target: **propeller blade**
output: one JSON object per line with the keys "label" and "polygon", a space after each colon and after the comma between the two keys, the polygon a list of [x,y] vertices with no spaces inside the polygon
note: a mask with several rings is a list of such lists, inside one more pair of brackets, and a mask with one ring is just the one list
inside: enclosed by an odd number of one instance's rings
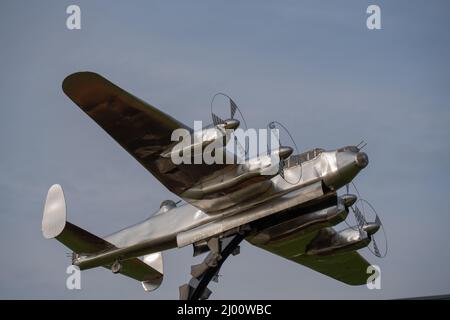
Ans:
{"label": "propeller blade", "polygon": [[381,254],[374,238],[372,238],[372,240],[374,252],[373,252],[375,256],[379,257],[380,259],[381,255]]}
{"label": "propeller blade", "polygon": [[223,124],[226,122],[215,114],[213,113],[212,112],[212,116],[213,124],[216,125]]}
{"label": "propeller blade", "polygon": [[382,223],[378,215],[376,215],[375,223],[381,226],[382,224]]}
{"label": "propeller blade", "polygon": [[279,174],[283,179],[285,178],[284,173],[284,160],[281,160],[280,158],[279,167]]}
{"label": "propeller blade", "polygon": [[358,207],[359,206],[354,206],[354,208],[352,208],[356,219],[358,223],[359,228],[361,228],[367,223],[363,215]]}
{"label": "propeller blade", "polygon": [[230,98],[229,101],[230,99],[230,109],[231,119],[234,119],[234,116],[237,110],[237,106],[234,101]]}

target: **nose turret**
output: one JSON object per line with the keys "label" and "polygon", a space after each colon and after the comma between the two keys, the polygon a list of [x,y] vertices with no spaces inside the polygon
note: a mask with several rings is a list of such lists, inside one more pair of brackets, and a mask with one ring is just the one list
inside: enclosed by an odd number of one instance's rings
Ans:
{"label": "nose turret", "polygon": [[358,148],[355,147],[351,148],[339,149],[335,152],[336,160],[336,170],[327,173],[323,178],[324,183],[333,190],[337,190],[352,181],[357,174],[368,165],[369,161],[367,154],[363,152],[360,152]]}
{"label": "nose turret", "polygon": [[355,162],[357,166],[361,169],[365,168],[368,164],[369,162],[367,154],[363,152],[359,152],[356,154],[356,158]]}

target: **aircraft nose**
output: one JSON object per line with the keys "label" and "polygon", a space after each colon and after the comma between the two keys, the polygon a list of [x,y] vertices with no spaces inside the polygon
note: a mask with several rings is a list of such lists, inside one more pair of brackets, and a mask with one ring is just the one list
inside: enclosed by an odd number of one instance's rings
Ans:
{"label": "aircraft nose", "polygon": [[363,169],[364,168],[368,165],[369,161],[367,154],[363,152],[358,152],[356,155],[356,164],[359,168]]}

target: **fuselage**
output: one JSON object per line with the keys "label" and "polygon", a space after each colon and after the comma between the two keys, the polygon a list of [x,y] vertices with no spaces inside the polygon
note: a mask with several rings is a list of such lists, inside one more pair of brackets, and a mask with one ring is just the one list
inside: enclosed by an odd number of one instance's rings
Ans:
{"label": "fuselage", "polygon": [[117,260],[124,260],[156,252],[197,243],[211,237],[218,236],[280,212],[326,198],[327,194],[332,193],[349,183],[368,163],[367,155],[355,147],[345,147],[332,151],[325,151],[321,149],[315,149],[299,155],[293,155],[285,163],[284,177],[277,175],[268,180],[269,186],[265,191],[242,203],[216,214],[208,214],[188,203],[177,206],[164,205],[158,212],[148,219],[107,236],[105,240],[113,244],[115,248],[93,255],[81,255],[73,263],[84,269],[105,265]]}

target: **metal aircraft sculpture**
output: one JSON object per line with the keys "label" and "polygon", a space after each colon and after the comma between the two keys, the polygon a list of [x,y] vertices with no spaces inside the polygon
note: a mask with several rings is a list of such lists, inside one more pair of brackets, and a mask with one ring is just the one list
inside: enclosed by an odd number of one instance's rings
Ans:
{"label": "metal aircraft sculpture", "polygon": [[[207,286],[211,280],[216,280],[220,268],[227,257],[239,253],[239,245],[243,239],[258,247],[305,266],[349,285],[365,285],[368,277],[367,269],[370,265],[356,250],[367,247],[377,256],[384,256],[388,247],[382,248],[375,242],[375,233],[383,226],[376,212],[373,223],[366,220],[365,208],[374,209],[366,201],[349,192],[349,185],[359,172],[368,165],[368,157],[359,146],[349,146],[330,151],[315,149],[299,154],[293,154],[294,148],[282,146],[275,150],[279,160],[275,172],[267,174],[267,168],[274,165],[268,157],[245,157],[241,162],[205,164],[174,163],[172,154],[194,150],[194,142],[178,150],[172,138],[174,130],[185,129],[190,137],[201,136],[201,148],[223,139],[229,142],[230,136],[225,132],[238,128],[241,122],[235,117],[238,106],[229,98],[231,116],[225,120],[213,113],[213,124],[196,131],[130,94],[99,75],[91,72],[80,72],[68,76],[63,83],[63,92],[171,192],[186,202],[181,204],[168,199],[162,202],[158,211],[146,220],[104,237],[97,236],[67,221],[66,216],[66,205],[62,188],[56,184],[49,189],[44,208],[42,231],[46,239],[54,238],[72,250],[72,264],[83,270],[101,266],[139,281],[147,292],[159,287],[163,279],[162,251],[192,245],[194,257],[207,252],[204,262],[191,267],[192,280],[180,287],[180,299],[207,299],[211,293]],[[339,232],[332,227],[346,220],[349,212],[353,212],[356,223]],[[346,193],[337,195],[340,188],[345,188]],[[271,121],[270,128],[278,124]]]}

